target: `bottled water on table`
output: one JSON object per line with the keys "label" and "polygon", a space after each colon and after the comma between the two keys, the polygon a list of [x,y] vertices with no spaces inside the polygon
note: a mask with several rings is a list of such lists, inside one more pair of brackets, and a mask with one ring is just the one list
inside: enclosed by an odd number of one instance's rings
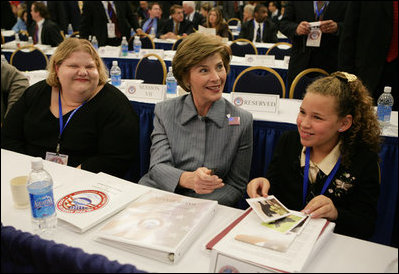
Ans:
{"label": "bottled water on table", "polygon": [[154,39],[156,35],[155,31],[155,27],[151,27],[150,35],[152,39]]}
{"label": "bottled water on table", "polygon": [[95,49],[98,50],[98,42],[96,38],[96,36],[93,36],[92,40],[91,41],[92,44]]}
{"label": "bottled water on table", "polygon": [[241,30],[241,23],[242,22],[238,21],[237,26],[237,31],[240,32]]}
{"label": "bottled water on table", "polygon": [[166,79],[166,90],[167,94],[176,94],[177,88],[177,82],[173,74],[172,68],[170,65],[169,70]]}
{"label": "bottled water on table", "polygon": [[32,169],[29,175],[27,183],[27,189],[29,194],[32,218],[33,232],[40,234],[53,232],[57,226],[57,220],[53,195],[53,183],[52,178],[48,172],[43,169],[43,163],[41,157],[37,157],[32,160],[31,165]]}
{"label": "bottled water on table", "polygon": [[73,29],[71,24],[69,24],[67,30],[68,37],[71,37],[73,33]]}
{"label": "bottled water on table", "polygon": [[121,46],[121,56],[127,56],[128,54],[128,43],[125,36],[123,36]]}
{"label": "bottled water on table", "polygon": [[110,72],[111,77],[111,81],[112,85],[117,86],[117,87],[121,85],[121,70],[118,65],[118,61],[114,60],[112,63],[112,66]]}
{"label": "bottled water on table", "polygon": [[135,36],[134,38],[134,42],[133,44],[134,48],[134,52],[137,53],[139,53],[141,49],[142,44],[140,39],[139,36]]}
{"label": "bottled water on table", "polygon": [[384,126],[389,124],[392,110],[393,102],[394,104],[394,99],[392,95],[391,94],[391,87],[387,86],[384,89],[384,90],[383,94],[381,94],[377,101],[377,113],[378,119],[381,125]]}
{"label": "bottled water on table", "polygon": [[130,30],[130,37],[133,37],[136,33],[132,27]]}

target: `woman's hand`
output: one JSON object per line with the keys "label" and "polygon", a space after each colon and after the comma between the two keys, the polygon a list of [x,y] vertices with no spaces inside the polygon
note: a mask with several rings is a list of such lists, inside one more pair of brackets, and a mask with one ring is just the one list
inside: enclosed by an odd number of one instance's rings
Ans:
{"label": "woman's hand", "polygon": [[207,194],[211,193],[216,189],[220,188],[224,186],[222,179],[215,175],[211,175],[212,171],[205,167],[201,167],[196,170],[192,172],[183,172],[180,178],[179,183],[180,186],[190,189],[193,189],[196,193],[201,194]]}
{"label": "woman's hand", "polygon": [[267,179],[262,177],[258,177],[250,181],[247,186],[247,192],[250,198],[262,197],[266,197],[268,196],[268,192],[270,188],[270,184],[268,180]]}
{"label": "woman's hand", "polygon": [[331,199],[323,195],[318,195],[311,200],[301,212],[308,214],[313,218],[326,218],[331,221],[332,221],[336,220],[338,216],[338,212],[336,208]]}

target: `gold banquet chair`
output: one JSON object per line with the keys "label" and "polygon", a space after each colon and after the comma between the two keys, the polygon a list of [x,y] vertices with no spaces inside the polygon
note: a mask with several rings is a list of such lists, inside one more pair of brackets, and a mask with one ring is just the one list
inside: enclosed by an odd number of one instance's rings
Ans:
{"label": "gold banquet chair", "polygon": [[237,23],[242,21],[238,18],[230,18],[227,22],[228,25],[231,26],[236,26],[239,24]]}
{"label": "gold banquet chair", "polygon": [[233,86],[232,92],[244,92],[253,93],[272,94],[276,94],[280,95],[280,98],[285,98],[286,91],[284,82],[281,76],[273,69],[268,67],[262,66],[254,66],[246,69],[239,74],[236,79]]}
{"label": "gold banquet chair", "polygon": [[139,33],[141,34],[137,34],[137,33],[133,36],[131,36],[128,42],[128,47],[129,51],[133,51],[133,47],[134,37],[139,35],[142,46],[141,48],[146,49],[155,49],[155,45],[153,41],[153,40],[149,34],[142,32]]}
{"label": "gold banquet chair", "polygon": [[302,99],[306,91],[307,86],[313,82],[315,80],[322,77],[329,75],[326,71],[320,68],[308,68],[299,73],[294,79],[290,87],[289,92],[289,98],[292,99]]}
{"label": "gold banquet chair", "polygon": [[265,55],[274,55],[275,57],[275,59],[283,60],[285,56],[290,56],[291,54],[291,52],[292,44],[285,42],[277,42],[279,43],[275,43],[273,46],[268,49]]}
{"label": "gold banquet chair", "polygon": [[178,47],[185,37],[180,37],[180,38],[176,40],[172,46],[172,49],[170,50],[174,50],[176,51]]}
{"label": "gold banquet chair", "polygon": [[43,70],[47,68],[47,65],[49,61],[47,56],[38,48],[32,45],[27,45],[22,47],[15,50],[12,54],[10,58],[10,64],[17,68],[18,70],[23,71]]}
{"label": "gold banquet chair", "polygon": [[[135,79],[139,79],[144,80],[144,83],[155,84],[165,84],[167,71],[166,70],[166,65],[163,59],[157,54],[150,53],[143,56],[139,61],[136,67],[135,75]],[[156,58],[149,58],[154,57]]]}
{"label": "gold banquet chair", "polygon": [[230,47],[234,56],[239,56],[244,57],[246,53],[247,54],[258,54],[257,48],[255,46],[251,41],[243,38],[239,38],[231,42]]}

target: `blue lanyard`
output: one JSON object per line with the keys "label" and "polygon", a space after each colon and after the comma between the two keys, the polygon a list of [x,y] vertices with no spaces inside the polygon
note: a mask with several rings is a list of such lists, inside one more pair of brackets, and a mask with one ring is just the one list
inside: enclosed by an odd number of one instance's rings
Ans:
{"label": "blue lanyard", "polygon": [[86,103],[84,101],[83,104],[82,104],[72,112],[64,126],[63,123],[62,107],[61,100],[61,87],[59,90],[59,122],[60,132],[58,138],[57,144],[56,153],[59,154],[60,146],[60,141],[62,133],[72,117],[76,112],[79,109]]}
{"label": "blue lanyard", "polygon": [[[305,206],[306,202],[306,197],[308,186],[309,175],[310,157],[310,148],[306,146],[306,151],[305,166],[303,184],[303,206]],[[325,182],[320,194],[323,195],[331,182],[337,171],[340,165],[341,159],[341,157],[339,157],[333,169],[330,173]]]}
{"label": "blue lanyard", "polygon": [[314,10],[316,14],[316,20],[320,20],[319,19],[324,10],[326,6],[328,1],[325,1],[323,5],[320,10],[319,12],[317,4],[318,1],[313,1],[314,3]]}

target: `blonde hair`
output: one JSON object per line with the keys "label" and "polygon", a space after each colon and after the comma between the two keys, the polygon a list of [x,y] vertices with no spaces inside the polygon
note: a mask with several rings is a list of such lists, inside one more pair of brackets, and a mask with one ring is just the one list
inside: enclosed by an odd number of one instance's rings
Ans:
{"label": "blonde hair", "polygon": [[106,83],[108,79],[108,71],[105,66],[102,60],[95,49],[88,40],[84,39],[73,38],[69,38],[60,43],[55,52],[51,57],[47,67],[48,73],[49,71],[46,81],[50,86],[56,87],[60,87],[61,85],[58,78],[56,70],[56,66],[58,66],[74,52],[79,51],[83,51],[88,53],[92,57],[95,62],[99,75],[99,81],[98,86],[102,85]]}
{"label": "blonde hair", "polygon": [[189,72],[191,68],[195,66],[208,57],[216,53],[219,53],[222,59],[226,72],[228,74],[230,67],[231,49],[227,45],[223,43],[219,37],[202,33],[196,32],[189,35],[185,38],[183,40],[178,47],[172,62],[173,73],[179,85],[186,91],[190,91],[185,82],[189,77]]}
{"label": "blonde hair", "polygon": [[336,109],[338,116],[342,118],[349,114],[352,115],[352,124],[350,128],[344,132],[340,132],[340,139],[342,142],[340,149],[343,165],[349,166],[354,154],[357,150],[366,148],[378,154],[380,150],[381,136],[380,138],[381,130],[373,105],[373,100],[367,89],[359,79],[354,75],[343,72],[336,72],[328,76],[319,79],[315,81],[307,87],[306,93],[315,93],[327,96],[332,96],[336,98]]}

